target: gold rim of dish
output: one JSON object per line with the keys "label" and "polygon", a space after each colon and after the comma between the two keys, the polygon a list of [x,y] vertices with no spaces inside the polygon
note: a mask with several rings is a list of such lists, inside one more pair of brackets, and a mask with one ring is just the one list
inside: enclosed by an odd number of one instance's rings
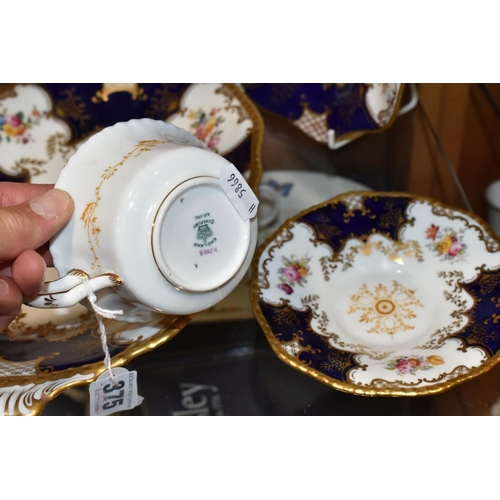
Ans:
{"label": "gold rim of dish", "polygon": [[[93,382],[107,369],[102,360],[82,366],[33,375],[14,377],[5,377],[2,381],[2,388],[18,386],[23,386],[67,379],[67,382],[48,392],[44,392],[41,399],[31,398],[31,404],[26,404],[32,415],[40,415],[47,403],[69,388],[80,385],[87,385]],[[122,367],[135,358],[153,350],[170,340],[182,330],[195,315],[174,317],[168,316],[159,323],[170,323],[148,339],[132,341],[130,345],[123,351],[111,357],[111,368]],[[14,408],[14,415],[26,415],[19,410],[19,401],[22,397],[22,391],[19,395],[13,394],[7,397],[4,405],[7,409],[10,397],[17,398]],[[71,380],[72,376],[91,375],[93,377],[82,380]]]}
{"label": "gold rim of dish", "polygon": [[264,121],[257,107],[244,91],[237,84],[231,83],[221,84],[226,86],[241,103],[248,113],[253,123],[251,132],[250,171],[250,176],[247,181],[254,192],[257,192],[261,180],[263,169],[261,156],[264,134]]}

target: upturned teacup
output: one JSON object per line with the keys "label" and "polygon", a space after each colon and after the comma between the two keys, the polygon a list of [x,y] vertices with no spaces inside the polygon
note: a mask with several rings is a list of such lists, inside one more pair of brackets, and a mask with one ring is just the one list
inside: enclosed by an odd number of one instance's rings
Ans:
{"label": "upturned teacup", "polygon": [[243,218],[222,185],[221,172],[231,164],[221,156],[211,151],[189,133],[171,124],[149,119],[140,119],[116,124],[97,133],[81,146],[64,167],[56,183],[56,187],[65,190],[73,197],[75,208],[71,220],[51,241],[50,248],[55,267],[62,278],[46,284],[40,295],[28,304],[37,307],[67,307],[85,299],[92,290],[101,309],[122,310],[121,320],[132,322],[149,320],[155,313],[184,315],[196,313],[214,305],[228,295],[243,278],[253,257],[257,239],[257,217]]}

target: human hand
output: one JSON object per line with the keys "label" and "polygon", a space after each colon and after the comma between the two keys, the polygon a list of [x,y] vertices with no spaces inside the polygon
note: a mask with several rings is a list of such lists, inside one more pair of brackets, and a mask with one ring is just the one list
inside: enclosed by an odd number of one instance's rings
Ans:
{"label": "human hand", "polygon": [[35,297],[41,290],[45,277],[46,266],[53,266],[49,251],[48,242],[70,219],[74,207],[73,200],[65,191],[54,189],[52,185],[43,185],[0,182],[0,333],[4,332],[7,327],[20,311],[22,303]]}

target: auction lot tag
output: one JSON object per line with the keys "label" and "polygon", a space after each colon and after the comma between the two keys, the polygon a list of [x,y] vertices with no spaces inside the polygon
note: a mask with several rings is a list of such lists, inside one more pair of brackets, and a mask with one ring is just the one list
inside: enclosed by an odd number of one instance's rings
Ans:
{"label": "auction lot tag", "polygon": [[96,381],[92,382],[89,389],[90,393],[90,416],[106,416],[120,411],[129,410],[134,408],[142,403],[143,399],[137,392],[137,371],[129,371],[124,368],[112,368],[113,375],[115,379],[115,384],[110,377],[109,371],[106,371],[99,376]]}
{"label": "auction lot tag", "polygon": [[247,219],[252,218],[257,214],[257,208],[259,204],[259,200],[247,183],[243,176],[233,164],[228,163],[222,167],[219,180],[221,186],[233,205],[235,207],[242,219],[246,221]]}

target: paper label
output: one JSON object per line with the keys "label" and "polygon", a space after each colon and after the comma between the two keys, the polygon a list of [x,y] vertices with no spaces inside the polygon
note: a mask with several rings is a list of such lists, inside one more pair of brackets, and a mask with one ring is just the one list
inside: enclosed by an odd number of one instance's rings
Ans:
{"label": "paper label", "polygon": [[142,403],[143,399],[137,392],[137,371],[129,371],[124,368],[113,368],[112,372],[115,379],[115,383],[111,380],[109,372],[106,371],[98,377],[96,381],[92,382],[89,389],[90,393],[90,416],[106,416],[120,411],[129,410],[134,408]]}
{"label": "paper label", "polygon": [[219,182],[221,186],[233,205],[236,209],[243,220],[247,220],[254,217],[257,213],[257,209],[259,204],[259,200],[247,183],[243,176],[236,168],[233,164],[228,163],[222,167]]}

